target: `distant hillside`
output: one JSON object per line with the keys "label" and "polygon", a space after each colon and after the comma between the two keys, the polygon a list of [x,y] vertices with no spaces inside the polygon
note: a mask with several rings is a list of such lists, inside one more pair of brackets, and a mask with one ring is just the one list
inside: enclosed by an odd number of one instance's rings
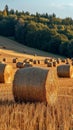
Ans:
{"label": "distant hillside", "polygon": [[7,8],[6,8],[2,11],[0,11],[0,34],[1,36],[10,37],[14,37],[15,40],[26,46],[34,48],[48,52],[65,56],[69,57],[73,57],[73,22],[72,18],[65,18],[63,19],[59,18],[58,19],[54,13],[50,15],[46,13],[47,14],[42,14],[36,13],[35,15],[28,12],[22,12],[11,10],[7,10]]}
{"label": "distant hillside", "polygon": [[35,49],[28,47],[25,46],[21,44],[7,38],[0,36],[0,54],[1,52],[4,53],[11,55],[9,54],[13,55],[17,54],[16,55],[25,57],[26,54],[29,58],[30,54],[31,56],[35,56],[35,54],[38,56],[47,57],[51,57],[49,56],[54,57],[60,57],[60,56],[49,53]]}

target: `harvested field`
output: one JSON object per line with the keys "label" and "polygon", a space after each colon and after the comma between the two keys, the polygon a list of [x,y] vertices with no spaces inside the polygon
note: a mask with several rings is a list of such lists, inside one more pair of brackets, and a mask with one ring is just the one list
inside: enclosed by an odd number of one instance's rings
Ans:
{"label": "harvested field", "polygon": [[[73,130],[73,96],[72,94],[72,98],[67,96],[68,94],[62,92],[62,89],[60,89],[60,94],[59,92],[58,100],[55,106],[50,106],[44,103],[31,103],[29,102],[20,104],[16,104],[12,98],[13,96],[11,92],[11,86],[7,86],[2,85],[3,88],[2,93],[4,95],[0,95],[2,97],[0,101],[0,130],[16,130],[16,129],[20,130],[24,129],[23,130],[27,129],[26,130],[43,130],[43,129],[48,130],[48,129],[53,130],[60,130],[58,129],[67,130]],[[5,94],[5,99],[4,100],[2,99]],[[68,91],[68,87],[67,89],[66,93]],[[5,91],[6,92],[6,96],[5,93]],[[6,90],[5,89],[6,86]],[[66,91],[66,88],[65,89]]]}
{"label": "harvested field", "polygon": [[[59,85],[58,92],[58,97],[57,101],[55,105],[51,106],[46,103],[35,102],[17,103],[14,100],[12,89],[13,84],[11,83],[0,83],[0,130],[73,130],[73,78],[58,78],[58,87]],[[48,54],[48,55],[43,52],[32,49],[25,47],[26,54],[22,53],[24,50],[22,45],[16,46],[19,45],[15,42],[11,43],[12,41],[8,39],[8,41],[6,38],[0,37],[0,46],[3,46],[7,45],[5,46],[7,47],[3,48],[0,47],[0,59],[1,63],[4,57],[5,58],[7,59],[5,63],[13,66],[13,71],[14,75],[15,73],[18,69],[17,67],[16,69],[16,63],[13,63],[13,59],[17,58],[17,62],[22,62],[26,59],[33,59],[32,61],[36,60],[43,61],[43,63],[44,63],[45,59],[49,59],[52,56]],[[41,63],[39,64],[33,64],[33,66],[37,67],[41,67],[48,68],[47,65],[48,64],[44,64]],[[52,69],[52,72],[55,67],[49,67],[49,69]],[[60,62],[59,65],[62,64],[66,64]],[[21,49],[21,53],[19,53],[20,51]],[[53,57],[55,56],[53,55],[52,55]],[[59,58],[58,55],[57,58]],[[33,55],[36,54],[38,55]],[[12,44],[9,44],[10,43]]]}

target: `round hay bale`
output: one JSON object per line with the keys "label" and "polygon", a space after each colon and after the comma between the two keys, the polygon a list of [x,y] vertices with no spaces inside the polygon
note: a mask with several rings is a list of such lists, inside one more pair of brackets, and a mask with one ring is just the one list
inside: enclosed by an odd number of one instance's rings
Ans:
{"label": "round hay bale", "polygon": [[12,62],[15,63],[17,62],[17,59],[15,57]]}
{"label": "round hay bale", "polygon": [[66,65],[61,65],[57,67],[57,75],[60,77],[66,77],[73,78],[73,66],[68,65],[70,64],[64,64]]}
{"label": "round hay bale", "polygon": [[56,61],[59,65],[61,61],[60,58],[57,58]]}
{"label": "round hay bale", "polygon": [[38,64],[40,64],[42,62],[39,60],[37,60]]}
{"label": "round hay bale", "polygon": [[47,59],[45,59],[44,62],[44,64],[47,64],[49,60]]}
{"label": "round hay bale", "polygon": [[55,61],[53,61],[53,66],[56,67],[57,66],[57,62]]}
{"label": "round hay bale", "polygon": [[37,61],[35,60],[33,60],[33,64],[37,64]]}
{"label": "round hay bale", "polygon": [[26,63],[25,62],[24,67],[31,67],[34,66],[30,63]]}
{"label": "round hay bale", "polygon": [[24,68],[24,63],[22,62],[17,62],[16,65],[17,68]]}
{"label": "round hay bale", "polygon": [[24,63],[28,62],[28,59],[24,59],[23,63],[24,61]]}
{"label": "round hay bale", "polygon": [[72,62],[72,67],[73,65],[73,60]]}
{"label": "round hay bale", "polygon": [[0,63],[0,83],[11,83],[13,79],[13,69],[11,65],[5,64]]}
{"label": "round hay bale", "polygon": [[50,58],[49,61],[52,62],[53,60],[53,58]]}
{"label": "round hay bale", "polygon": [[67,61],[64,59],[62,59],[61,62],[65,63]]}
{"label": "round hay bale", "polygon": [[53,62],[48,62],[47,65],[47,67],[53,67]]}
{"label": "round hay bale", "polygon": [[57,98],[58,82],[58,80],[54,70],[52,72],[51,68],[50,70],[42,68],[34,67],[31,67],[27,68],[25,70],[25,68],[17,70],[14,77],[13,86],[13,93],[15,101],[18,102],[18,101],[20,102],[25,101],[23,102],[29,101],[33,102],[37,101],[42,102],[42,101],[52,105],[53,104],[56,102]]}
{"label": "round hay bale", "polygon": [[33,59],[29,59],[29,62],[33,62]]}
{"label": "round hay bale", "polygon": [[70,61],[70,59],[68,58],[66,58],[66,63],[69,63]]}
{"label": "round hay bale", "polygon": [[44,60],[37,60],[37,63],[43,65],[44,64]]}
{"label": "round hay bale", "polygon": [[6,62],[6,58],[3,58],[3,62]]}
{"label": "round hay bale", "polygon": [[27,61],[25,62],[23,63],[25,64],[31,64],[31,62]]}
{"label": "round hay bale", "polygon": [[69,61],[66,61],[66,64],[69,64]]}

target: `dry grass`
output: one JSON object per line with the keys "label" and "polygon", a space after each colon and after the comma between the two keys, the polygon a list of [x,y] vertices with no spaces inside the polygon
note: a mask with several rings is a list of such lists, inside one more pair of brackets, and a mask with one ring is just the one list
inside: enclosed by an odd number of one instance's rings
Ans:
{"label": "dry grass", "polygon": [[[57,103],[53,106],[48,105],[44,103],[28,103],[30,102],[20,104],[16,104],[14,101],[12,91],[12,84],[0,84],[0,118],[0,130],[73,130],[73,87],[69,86],[69,87],[64,86],[61,87],[60,85],[58,93],[58,98]],[[63,82],[63,86],[65,84],[65,82]],[[69,85],[69,83],[67,84]]]}
{"label": "dry grass", "polygon": [[56,106],[51,107],[43,103],[39,103],[33,104],[35,103],[29,104],[31,103],[24,104],[26,103],[22,104],[16,104],[12,102],[7,101],[5,102],[0,102],[0,130],[73,130],[73,118],[72,105],[73,103],[71,99],[67,99],[66,97],[61,97],[56,105]]}
{"label": "dry grass", "polygon": [[[15,103],[14,100],[12,90],[12,84],[0,84],[0,130],[73,130],[73,79],[67,78],[59,78],[59,84],[58,99],[56,104],[52,106],[48,105],[45,103],[32,103],[26,102],[28,103],[19,104]],[[0,46],[5,46],[6,44],[6,48],[4,49],[0,49],[0,62],[5,56],[7,59],[6,63],[8,63],[12,65],[14,69],[14,74],[16,70],[16,64],[11,62],[13,61],[12,59],[17,57],[18,59],[16,60],[22,62],[24,59],[28,58],[35,60],[43,60],[46,58],[44,57],[39,56],[35,56],[32,54],[36,54],[37,50],[31,49],[26,47],[24,48],[26,53],[24,54],[16,53],[19,52],[21,49],[21,51],[25,51],[22,49],[23,47],[21,44],[17,49],[18,44],[15,42],[13,42],[10,40],[5,39],[7,38],[0,37]],[[37,55],[42,55],[48,56],[44,52],[38,51]],[[47,67],[47,65],[45,63],[44,65],[38,64],[39,67]],[[11,43],[13,44],[8,44]],[[27,55],[30,54],[32,55]],[[50,56],[49,53],[48,55]],[[36,64],[35,66],[37,66]],[[15,52],[16,51],[18,52]]]}

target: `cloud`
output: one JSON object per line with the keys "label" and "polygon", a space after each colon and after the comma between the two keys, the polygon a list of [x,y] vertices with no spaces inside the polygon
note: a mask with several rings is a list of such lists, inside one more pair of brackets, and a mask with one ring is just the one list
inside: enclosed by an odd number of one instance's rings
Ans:
{"label": "cloud", "polygon": [[65,4],[61,3],[63,4],[59,4],[55,3],[57,4],[53,3],[50,5],[49,4],[50,7],[58,9],[62,9],[69,8],[73,8],[73,3]]}

